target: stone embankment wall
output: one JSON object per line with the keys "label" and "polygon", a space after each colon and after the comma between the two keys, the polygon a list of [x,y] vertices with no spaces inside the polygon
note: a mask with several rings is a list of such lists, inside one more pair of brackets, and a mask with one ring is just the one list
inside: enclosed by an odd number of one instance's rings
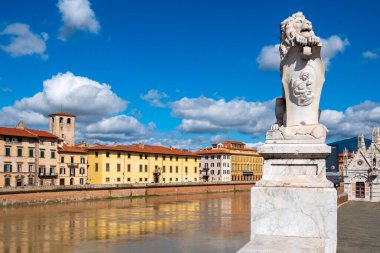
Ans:
{"label": "stone embankment wall", "polygon": [[225,182],[221,183],[190,183],[168,184],[140,184],[106,185],[62,186],[23,187],[11,188],[4,188],[0,189],[0,202],[4,206],[23,204],[36,204],[59,203],[65,202],[102,199],[111,198],[134,197],[156,195],[170,195],[185,194],[206,193],[250,190],[255,183],[253,182]]}

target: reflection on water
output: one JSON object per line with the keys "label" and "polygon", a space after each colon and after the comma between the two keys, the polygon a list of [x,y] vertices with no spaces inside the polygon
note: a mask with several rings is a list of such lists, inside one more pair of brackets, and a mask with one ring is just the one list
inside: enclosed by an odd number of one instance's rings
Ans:
{"label": "reflection on water", "polygon": [[249,192],[240,192],[238,193],[230,193],[178,196],[166,196],[160,197],[88,202],[40,206],[2,208],[0,218],[0,252],[102,252],[161,253],[181,252],[185,253],[220,252],[235,252],[249,240],[250,227]]}

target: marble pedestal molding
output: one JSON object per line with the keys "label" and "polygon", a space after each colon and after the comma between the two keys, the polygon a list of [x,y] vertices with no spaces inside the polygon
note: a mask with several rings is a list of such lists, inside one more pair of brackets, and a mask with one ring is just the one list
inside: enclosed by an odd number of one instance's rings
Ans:
{"label": "marble pedestal molding", "polygon": [[259,153],[265,158],[262,178],[251,191],[251,241],[237,253],[268,252],[336,252],[337,238],[337,194],[331,182],[326,179],[325,172],[325,158],[331,153],[331,148],[325,144],[291,143],[267,143],[259,148]]}

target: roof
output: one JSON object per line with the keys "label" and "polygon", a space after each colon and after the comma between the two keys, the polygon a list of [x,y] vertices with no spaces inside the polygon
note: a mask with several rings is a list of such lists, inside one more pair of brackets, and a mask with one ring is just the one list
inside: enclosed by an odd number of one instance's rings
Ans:
{"label": "roof", "polygon": [[218,149],[206,148],[208,149],[204,149],[196,151],[195,153],[199,155],[218,154],[230,154],[230,152],[228,150],[224,149]]}
{"label": "roof", "polygon": [[59,150],[60,153],[81,153],[86,154],[88,151],[85,149],[81,147],[77,146],[69,146],[65,144],[64,144],[62,148],[62,149]]}
{"label": "roof", "polygon": [[177,149],[164,147],[162,146],[140,145],[136,144],[138,145],[129,145],[131,146],[123,145],[117,145],[113,146],[107,145],[97,145],[90,147],[85,148],[90,151],[103,150],[107,150],[131,152],[141,153],[158,154],[176,155],[181,156],[192,156],[197,157],[199,156],[195,153],[190,152]]}
{"label": "roof", "polygon": [[32,132],[32,133],[37,135],[39,137],[51,138],[58,139],[58,136],[55,135],[49,132],[40,130],[28,129],[27,130],[31,132]]}
{"label": "roof", "polygon": [[50,117],[53,116],[63,116],[76,117],[76,115],[65,112],[56,112],[58,113],[53,113],[49,115]]}
{"label": "roof", "polygon": [[244,142],[229,140],[222,142],[225,143],[238,144],[242,144],[245,145],[245,143]]}
{"label": "roof", "polygon": [[37,138],[42,137],[58,139],[58,137],[46,131],[30,129],[22,129],[14,128],[0,127],[0,135],[11,136],[20,137]]}

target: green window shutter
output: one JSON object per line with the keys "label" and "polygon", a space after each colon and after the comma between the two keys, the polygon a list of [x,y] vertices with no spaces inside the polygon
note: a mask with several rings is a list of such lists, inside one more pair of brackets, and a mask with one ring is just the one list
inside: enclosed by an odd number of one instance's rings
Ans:
{"label": "green window shutter", "polygon": [[8,146],[6,149],[6,156],[10,156],[10,148]]}
{"label": "green window shutter", "polygon": [[29,152],[29,157],[34,157],[34,153],[33,149],[30,149]]}

